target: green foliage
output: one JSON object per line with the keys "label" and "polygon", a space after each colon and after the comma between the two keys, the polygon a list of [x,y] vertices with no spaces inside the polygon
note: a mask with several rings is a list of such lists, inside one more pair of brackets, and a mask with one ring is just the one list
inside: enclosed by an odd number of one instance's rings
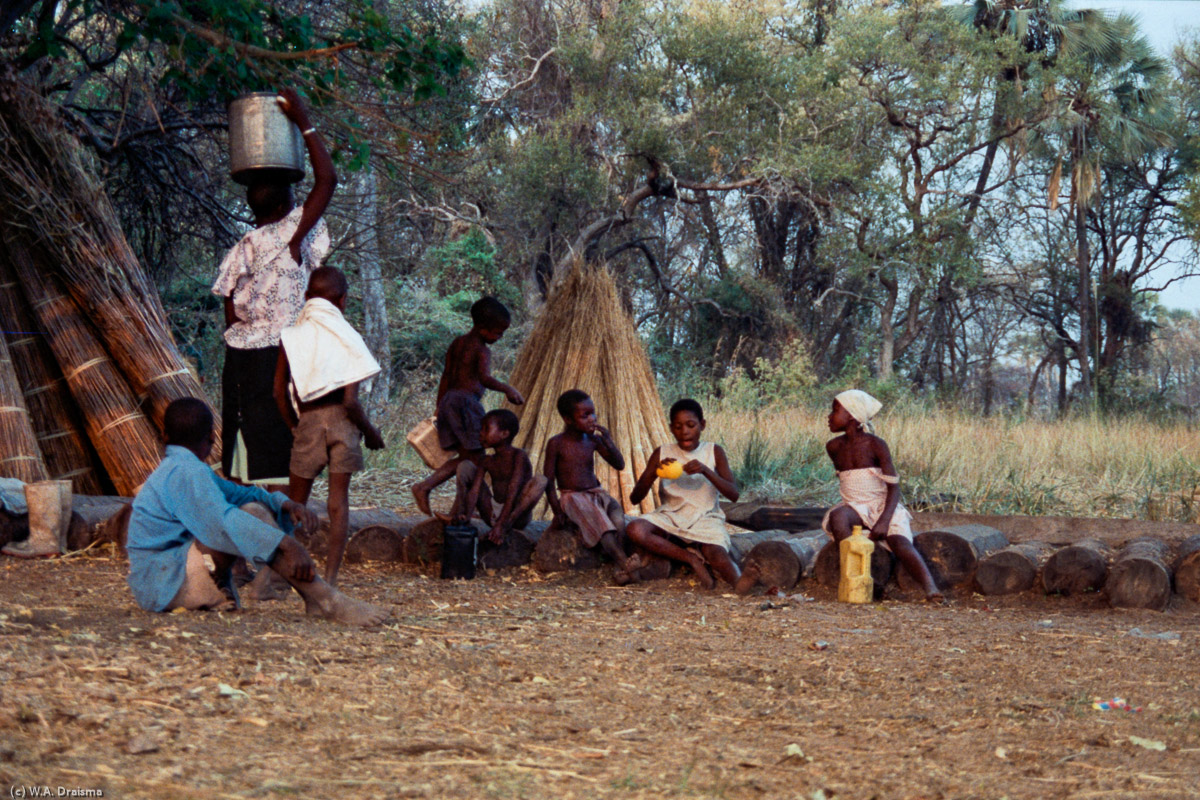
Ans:
{"label": "green foliage", "polygon": [[442,300],[455,311],[469,310],[470,305],[482,295],[493,295],[515,313],[523,307],[520,289],[507,279],[497,265],[495,249],[479,228],[473,228],[466,234],[448,243],[430,250],[426,256],[426,270],[437,291],[445,296]]}

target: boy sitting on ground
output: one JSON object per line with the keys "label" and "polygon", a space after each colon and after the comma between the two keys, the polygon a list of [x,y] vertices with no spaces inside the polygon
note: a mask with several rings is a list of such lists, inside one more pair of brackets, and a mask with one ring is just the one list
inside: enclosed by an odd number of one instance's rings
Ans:
{"label": "boy sitting on ground", "polygon": [[524,399],[518,391],[490,375],[490,346],[500,340],[512,321],[508,309],[493,297],[485,296],[471,306],[473,326],[469,332],[455,339],[447,351],[444,368],[439,385],[436,414],[439,443],[443,449],[455,451],[459,456],[442,465],[423,481],[413,486],[412,490],[417,507],[424,515],[431,515],[429,496],[432,490],[456,474],[459,466],[467,460],[477,465],[485,453],[479,438],[481,422],[485,412],[481,402],[485,389],[502,392],[513,405],[523,405]]}
{"label": "boy sitting on ground", "polygon": [[[278,492],[270,494],[258,487],[240,486],[218,477],[206,463],[215,442],[212,413],[204,402],[193,397],[174,400],[166,410],[164,420],[166,447],[164,459],[147,480],[133,502],[127,541],[130,570],[128,582],[138,604],[148,611],[168,611],[176,608],[234,610],[240,605],[229,574],[234,559],[239,555],[258,565],[270,566],[304,598],[307,614],[362,627],[378,624],[389,616],[385,609],[347,597],[316,575],[313,561],[302,545],[277,527],[275,516],[286,515],[305,529],[313,530],[318,522],[312,512]],[[205,566],[204,555],[211,557],[216,568],[216,581]]]}
{"label": "boy sitting on ground", "polygon": [[[458,468],[456,501],[450,517],[455,524],[467,525],[477,507],[481,517],[491,528],[486,538],[495,545],[501,545],[511,530],[525,528],[530,522],[533,509],[545,490],[547,479],[542,475],[534,475],[527,453],[511,444],[519,429],[519,420],[510,410],[493,410],[484,415],[480,433],[481,446],[494,449],[494,454],[483,457],[478,466],[470,461],[463,461]],[[483,478],[486,474],[491,480],[491,491]]]}
{"label": "boy sitting on ground", "polygon": [[570,522],[577,527],[584,545],[592,549],[598,545],[616,562],[619,573],[627,572],[627,556],[625,550],[625,521],[621,504],[601,487],[594,469],[594,454],[598,454],[618,472],[626,467],[624,459],[608,430],[597,424],[596,411],[593,401],[586,393],[578,389],[570,389],[557,399],[557,409],[564,421],[564,431],[548,440],[546,448],[543,473],[547,479],[546,496],[554,515],[551,527],[562,529]]}
{"label": "boy sitting on ground", "polygon": [[359,383],[379,373],[380,367],[361,338],[343,317],[348,291],[347,279],[338,268],[322,267],[312,271],[305,302],[295,326],[283,328],[273,390],[279,411],[291,430],[294,442],[290,458],[288,497],[299,504],[307,503],[314,481],[327,465],[329,469],[328,511],[330,522],[325,581],[335,586],[348,536],[349,485],[352,474],[364,468],[360,440],[373,450],[381,449],[385,442],[359,402]]}

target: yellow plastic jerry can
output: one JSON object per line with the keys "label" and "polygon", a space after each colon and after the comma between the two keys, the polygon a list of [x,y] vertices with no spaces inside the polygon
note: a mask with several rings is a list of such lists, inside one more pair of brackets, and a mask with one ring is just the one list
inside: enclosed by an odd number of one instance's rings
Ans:
{"label": "yellow plastic jerry can", "polygon": [[869,603],[873,598],[873,580],[871,574],[871,559],[875,546],[873,541],[863,535],[861,526],[854,526],[851,536],[844,539],[839,543],[840,566],[841,570],[838,591],[838,601],[849,603]]}

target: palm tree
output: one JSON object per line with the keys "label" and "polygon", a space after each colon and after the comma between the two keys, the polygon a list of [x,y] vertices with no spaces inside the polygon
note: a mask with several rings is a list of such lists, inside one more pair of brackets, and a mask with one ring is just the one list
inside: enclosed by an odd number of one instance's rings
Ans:
{"label": "palm tree", "polygon": [[1107,21],[1112,34],[1110,47],[1077,54],[1063,67],[1056,93],[1050,99],[1057,103],[1059,111],[1039,131],[1056,162],[1050,181],[1050,210],[1057,208],[1060,180],[1065,169],[1070,179],[1069,205],[1075,229],[1078,282],[1078,311],[1080,322],[1079,357],[1081,388],[1085,402],[1091,402],[1093,379],[1089,358],[1093,345],[1090,254],[1087,233],[1088,209],[1101,193],[1100,179],[1103,162],[1128,162],[1171,142],[1168,132],[1170,111],[1161,100],[1161,86],[1168,73],[1165,63],[1155,55],[1132,17],[1122,14]]}
{"label": "palm tree", "polygon": [[990,137],[974,190],[968,197],[965,224],[971,226],[986,191],[1000,143],[1017,120],[1010,118],[1009,109],[1014,91],[1018,97],[1023,93],[1027,69],[1036,60],[1044,66],[1052,66],[1061,56],[1072,57],[1106,53],[1113,47],[1114,32],[1106,13],[1093,9],[1065,9],[1060,0],[971,0],[963,5],[950,7],[948,12],[962,23],[974,26],[980,33],[995,37],[1008,37],[1020,43],[1027,57],[1001,69],[990,123]]}

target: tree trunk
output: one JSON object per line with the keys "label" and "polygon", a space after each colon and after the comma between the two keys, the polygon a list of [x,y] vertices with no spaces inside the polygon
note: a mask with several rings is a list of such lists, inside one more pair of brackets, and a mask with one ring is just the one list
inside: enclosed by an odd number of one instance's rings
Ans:
{"label": "tree trunk", "polygon": [[961,525],[923,532],[915,536],[914,545],[921,554],[938,586],[944,588],[950,588],[971,580],[975,574],[979,560],[994,551],[1002,549],[1010,545],[1007,537],[998,530],[984,525]]}
{"label": "tree trunk", "polygon": [[1087,209],[1081,198],[1075,197],[1076,248],[1078,279],[1078,309],[1080,334],[1078,354],[1080,375],[1081,398],[1086,406],[1090,406],[1092,394],[1092,375],[1090,365],[1090,354],[1092,339],[1091,326],[1090,279],[1090,258],[1087,238],[1086,221]]}
{"label": "tree trunk", "polygon": [[793,507],[764,505],[759,503],[733,503],[724,507],[727,522],[754,531],[780,530],[794,532],[819,530],[826,510],[822,507]]}
{"label": "tree trunk", "polygon": [[1014,545],[990,554],[980,560],[975,575],[976,586],[983,595],[997,595],[1023,592],[1033,587],[1039,571],[1044,565],[1053,551],[1053,546],[1043,542],[1030,542]]}
{"label": "tree trunk", "polygon": [[597,548],[590,549],[583,546],[580,536],[577,531],[559,528],[548,528],[543,532],[534,549],[533,562],[536,569],[543,572],[552,572],[568,570],[579,571],[598,568],[603,562]]}
{"label": "tree trunk", "polygon": [[1161,611],[1169,604],[1172,590],[1171,573],[1167,565],[1171,548],[1161,540],[1149,537],[1141,537],[1126,544],[1119,552],[1113,564],[1105,585],[1105,592],[1112,607],[1137,608],[1148,608]]}
{"label": "tree trunk", "polygon": [[367,167],[360,179],[361,202],[356,223],[356,239],[363,296],[363,312],[364,340],[383,370],[371,380],[370,390],[364,398],[369,410],[380,410],[386,405],[391,389],[391,358],[385,286],[378,230],[379,223],[378,206],[378,177],[373,167]]}
{"label": "tree trunk", "polygon": [[1042,577],[1043,588],[1048,593],[1076,594],[1098,590],[1104,585],[1108,572],[1108,563],[1112,552],[1108,545],[1096,539],[1085,539],[1062,548],[1050,556],[1043,568]]}
{"label": "tree trunk", "polygon": [[[836,589],[840,581],[840,551],[838,542],[827,539],[825,544],[817,554],[812,571],[812,577],[816,584],[828,588]],[[871,559],[871,574],[874,584],[876,597],[879,597],[882,590],[891,580],[896,570],[895,558],[889,547],[877,541]]]}
{"label": "tree trunk", "polygon": [[1179,554],[1174,565],[1176,593],[1194,602],[1200,602],[1200,534],[1188,539],[1180,545]]}

